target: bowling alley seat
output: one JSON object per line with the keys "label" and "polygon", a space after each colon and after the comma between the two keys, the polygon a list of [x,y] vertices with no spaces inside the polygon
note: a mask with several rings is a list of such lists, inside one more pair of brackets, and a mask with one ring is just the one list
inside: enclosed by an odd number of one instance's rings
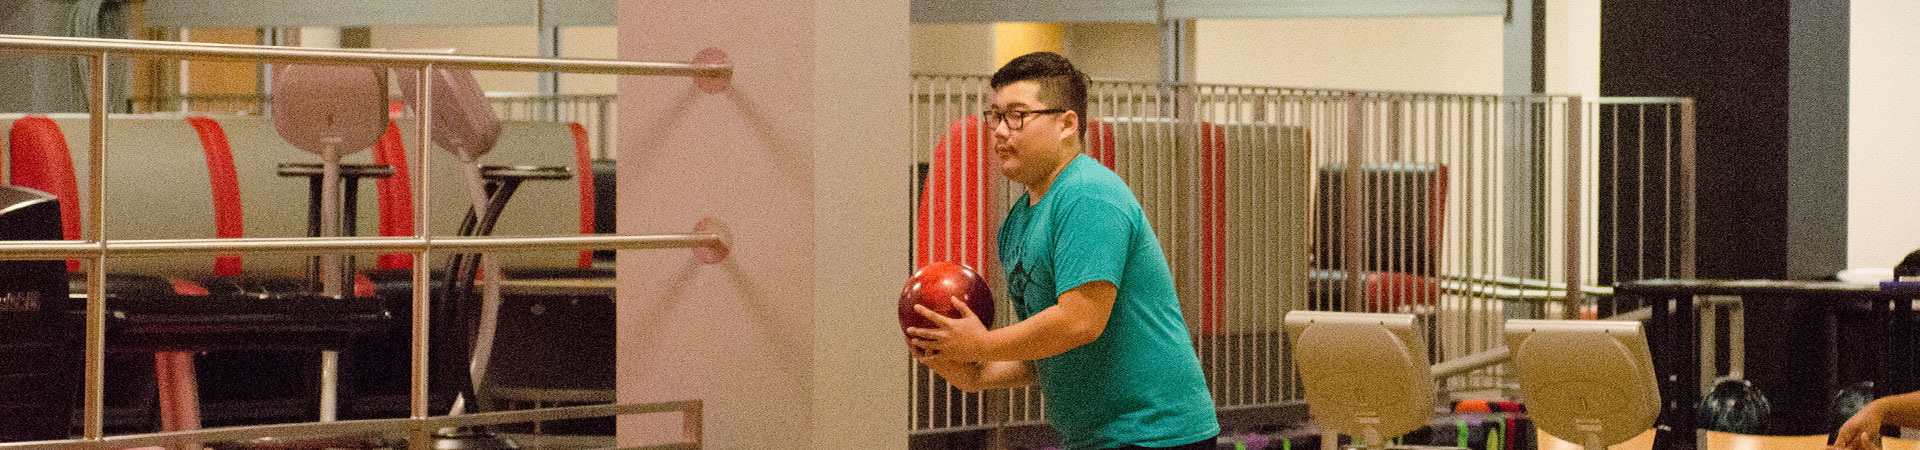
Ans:
{"label": "bowling alley seat", "polygon": [[[106,276],[107,345],[110,352],[155,352],[155,374],[161,385],[161,428],[169,431],[199,427],[199,406],[192,352],[223,350],[311,350],[344,348],[353,339],[382,329],[389,313],[369,297],[333,298],[299,290],[301,284],[242,275],[240,256],[223,255],[210,257],[126,258],[111,260]],[[108,238],[126,239],[238,238],[251,228],[285,226],[261,215],[243,213],[240,189],[258,185],[246,182],[235,170],[234,154],[218,122],[207,118],[119,117],[110,120],[120,135],[142,137],[110,141],[108,167]],[[10,184],[51,192],[59,199],[64,239],[80,239],[86,222],[80,212],[87,173],[73,170],[75,160],[87,156],[71,152],[62,128],[87,129],[85,117],[26,116],[13,121],[8,141]],[[69,260],[70,288],[76,294],[87,293],[83,267]],[[248,257],[272,265],[270,258]]]}
{"label": "bowling alley seat", "polygon": [[[1396,311],[1404,307],[1434,305],[1440,294],[1438,273],[1448,188],[1448,171],[1445,165],[1415,162],[1362,163],[1360,203],[1354,209],[1359,212],[1360,253],[1348,255],[1341,238],[1348,227],[1342,206],[1346,200],[1346,164],[1326,165],[1319,170],[1315,193],[1310,304],[1318,310],[1341,310],[1350,296],[1365,296],[1364,308],[1371,311]],[[1363,292],[1347,292],[1349,277],[1362,277]],[[1359,273],[1347,274],[1349,257],[1358,259]]]}
{"label": "bowling alley seat", "polygon": [[[232,237],[235,221],[246,236],[293,237],[307,225],[300,213],[308,193],[306,183],[275,174],[274,166],[304,158],[276,135],[266,119],[258,117],[195,119],[184,128],[179,117],[112,117],[109,237],[116,239],[200,237]],[[375,268],[353,283],[356,301],[300,306],[295,298],[274,294],[306,290],[310,286],[296,274],[306,263],[300,256],[249,254],[244,273],[213,277],[214,267],[226,275],[237,271],[237,258],[192,257],[170,258],[116,258],[107,277],[109,306],[128,308],[111,330],[118,336],[155,315],[138,312],[167,313],[166,327],[181,332],[183,308],[220,309],[237,306],[206,299],[265,295],[281,300],[264,302],[323,313],[330,307],[370,307],[356,311],[378,312],[378,333],[405,331],[411,300],[411,255],[381,255]],[[584,167],[575,187],[553,182],[520,189],[518,205],[507,209],[500,226],[506,233],[522,235],[566,234],[569,230],[612,232],[613,163],[590,160],[584,129],[577,124],[507,122],[501,146],[532,151],[513,162]],[[59,115],[15,121],[9,141],[14,181],[62,193],[64,199],[81,199],[88,172],[77,171],[66,141],[85,142],[86,117]],[[412,175],[423,170],[437,179],[433,204],[466,205],[464,193],[456,188],[459,168],[439,158],[433,168],[409,167],[403,136],[416,136],[407,120],[390,123],[370,162],[392,166],[395,176],[376,180],[377,202],[380,214],[360,214],[361,229],[379,228],[381,236],[413,235]],[[343,373],[363,376],[342,378],[343,418],[405,415],[407,339],[365,339],[343,355]],[[509,255],[508,278],[566,277],[611,278],[611,252],[596,263],[589,252],[558,251]],[[438,235],[450,235],[464,208],[431,208]],[[274,339],[270,335],[234,340],[255,347],[325,342],[329,339]],[[80,201],[63,204],[67,239],[80,237]],[[124,358],[131,345],[171,346],[166,339],[115,339],[114,358]],[[555,210],[582,216],[578,225],[552,220]],[[213,174],[233,173],[235,182],[215,187]],[[127,365],[115,360],[108,377],[119,377]],[[443,409],[449,396],[437,393],[432,404]],[[215,208],[212,197],[227,198],[226,208]],[[190,150],[194,156],[169,157],[177,150]],[[371,292],[384,302],[361,302]],[[85,290],[75,271],[75,293]],[[238,367],[259,367],[259,362],[236,362]],[[245,198],[245,208],[230,207],[238,198]],[[218,155],[238,159],[220,166]],[[229,189],[227,194],[210,195],[216,188]],[[162,425],[178,413],[165,412]],[[232,359],[217,352],[206,357]],[[439,270],[431,278],[445,279]],[[350,401],[356,391],[362,401]]]}

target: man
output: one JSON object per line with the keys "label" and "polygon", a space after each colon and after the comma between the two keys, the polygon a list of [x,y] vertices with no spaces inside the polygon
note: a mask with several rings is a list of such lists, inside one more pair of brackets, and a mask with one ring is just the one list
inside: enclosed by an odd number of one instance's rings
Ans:
{"label": "man", "polygon": [[1213,449],[1219,429],[1211,398],[1183,320],[1165,256],[1137,200],[1118,176],[1081,152],[1086,114],[1087,78],[1060,54],[1041,52],[1018,57],[993,74],[993,108],[984,114],[1002,174],[1026,189],[1000,227],[998,249],[1018,323],[990,331],[960,300],[954,303],[963,316],[955,320],[917,306],[938,327],[907,329],[913,355],[955,386],[968,391],[1022,386],[1038,382],[1045,397],[1047,418],[1069,449],[1142,448]]}

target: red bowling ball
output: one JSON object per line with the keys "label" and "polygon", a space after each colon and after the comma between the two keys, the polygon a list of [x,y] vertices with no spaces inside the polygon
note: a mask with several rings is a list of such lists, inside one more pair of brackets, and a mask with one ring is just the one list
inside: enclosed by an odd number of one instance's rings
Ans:
{"label": "red bowling ball", "polygon": [[906,283],[899,300],[899,320],[902,328],[935,328],[935,324],[914,309],[914,304],[923,305],[935,312],[950,317],[958,318],[962,315],[952,304],[952,299],[962,299],[983,323],[991,327],[995,314],[991,290],[983,277],[969,266],[951,262],[937,262],[926,265],[915,272]]}

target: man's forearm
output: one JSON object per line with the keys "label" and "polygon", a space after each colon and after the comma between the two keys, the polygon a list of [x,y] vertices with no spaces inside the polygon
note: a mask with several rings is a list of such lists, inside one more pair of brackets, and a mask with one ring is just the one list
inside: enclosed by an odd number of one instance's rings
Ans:
{"label": "man's forearm", "polygon": [[927,363],[931,368],[950,384],[966,392],[976,392],[984,390],[1025,386],[1034,383],[1034,377],[1030,363],[1019,361],[993,361],[977,363],[947,361]]}
{"label": "man's forearm", "polygon": [[991,361],[1030,361],[1057,355],[1089,342],[1098,337],[1097,332],[1089,333],[1082,327],[1075,323],[1069,312],[1057,307],[1046,309],[1023,321],[987,333],[983,351],[984,359]]}
{"label": "man's forearm", "polygon": [[1031,361],[1059,354],[1094,341],[1103,333],[1117,295],[1115,286],[1111,282],[1100,281],[1087,283],[1063,293],[1055,305],[1045,308],[1028,319],[987,333],[982,351],[983,360],[998,361],[1014,360]]}
{"label": "man's forearm", "polygon": [[1886,397],[1870,403],[1867,407],[1879,409],[1884,424],[1908,428],[1920,428],[1920,392],[1911,392],[1903,394]]}

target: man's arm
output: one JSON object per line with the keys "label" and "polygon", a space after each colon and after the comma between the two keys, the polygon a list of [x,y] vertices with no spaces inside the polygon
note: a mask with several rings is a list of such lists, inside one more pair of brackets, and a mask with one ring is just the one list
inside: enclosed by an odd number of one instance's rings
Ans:
{"label": "man's arm", "polygon": [[1031,361],[992,361],[981,363],[959,362],[955,361],[933,362],[922,360],[951,385],[965,392],[976,392],[993,389],[1020,387],[1033,384],[1037,379]]}
{"label": "man's arm", "polygon": [[1873,401],[1864,406],[1841,427],[1836,434],[1834,444],[1828,448],[1841,449],[1878,449],[1879,428],[1884,424],[1910,428],[1920,427],[1920,392],[1910,392],[1903,394],[1891,396]]}
{"label": "man's arm", "polygon": [[955,308],[963,313],[961,318],[949,318],[917,305],[916,310],[934,322],[938,328],[909,328],[908,333],[915,337],[909,342],[916,347],[935,352],[928,360],[969,362],[988,361],[1029,361],[1056,355],[1093,341],[1103,333],[1117,295],[1116,285],[1107,281],[1094,281],[1072,288],[1059,297],[1057,304],[1015,324],[995,330],[987,330],[964,302],[955,300]]}

